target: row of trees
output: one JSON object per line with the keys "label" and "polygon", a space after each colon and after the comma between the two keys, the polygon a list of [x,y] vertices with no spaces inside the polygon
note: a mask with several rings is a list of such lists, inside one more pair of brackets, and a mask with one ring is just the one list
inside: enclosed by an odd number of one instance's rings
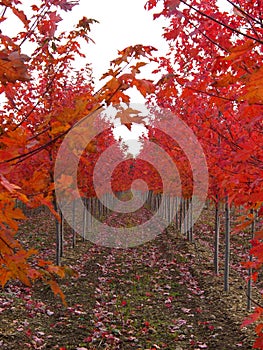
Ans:
{"label": "row of trees", "polygon": [[[254,223],[256,212],[261,220],[263,197],[262,120],[263,86],[262,53],[263,35],[262,2],[255,0],[227,1],[232,8],[231,12],[224,12],[215,0],[203,2],[196,0],[163,0],[163,10],[153,18],[163,16],[171,20],[164,32],[164,37],[169,43],[169,51],[165,57],[157,58],[153,47],[137,45],[122,50],[111,64],[111,69],[101,77],[107,81],[99,91],[95,91],[92,80],[92,68],[88,65],[79,70],[74,69],[74,61],[79,57],[86,58],[83,53],[90,42],[90,30],[95,20],[83,17],[70,32],[59,32],[58,27],[63,11],[71,11],[78,1],[58,0],[40,1],[27,9],[17,0],[1,1],[1,22],[20,21],[22,30],[11,36],[3,29],[0,35],[0,73],[1,91],[4,101],[1,112],[0,145],[1,206],[0,249],[0,267],[1,283],[3,287],[11,279],[19,279],[27,285],[40,278],[51,286],[54,291],[64,297],[56,282],[55,275],[64,276],[66,270],[49,262],[38,259],[35,250],[25,251],[15,237],[19,222],[26,217],[16,205],[17,198],[31,208],[47,205],[59,222],[60,217],[56,203],[54,187],[54,168],[59,147],[65,136],[84,120],[89,120],[91,138],[104,122],[104,132],[86,146],[81,142],[70,150],[77,154],[84,147],[79,170],[79,186],[83,195],[90,197],[95,195],[91,175],[97,159],[109,146],[117,143],[112,134],[112,121],[107,122],[97,118],[97,112],[108,106],[129,103],[128,89],[135,86],[147,100],[150,109],[167,109],[180,118],[193,130],[204,150],[209,170],[209,197],[218,206],[219,202],[243,206],[247,213],[238,229],[244,229]],[[174,159],[179,170],[183,197],[190,198],[193,192],[193,181],[190,164],[179,144],[160,131],[158,118],[148,123],[148,138],[162,147],[169,156]],[[113,190],[125,191],[130,187],[131,181],[140,176],[148,183],[150,190],[157,192],[162,190],[161,178],[156,171],[144,162],[130,160],[117,170]],[[256,231],[254,235],[251,261],[247,263],[246,268],[260,269],[263,261],[262,231]],[[143,66],[151,62],[159,63],[154,73],[163,74],[155,85],[151,80],[138,78]],[[141,122],[143,118],[134,116],[134,110],[129,109],[116,115],[129,129],[132,123]],[[65,172],[57,182],[66,189],[71,186],[72,174]],[[258,338],[254,347],[263,348],[263,324],[257,327]],[[257,307],[247,324],[261,317],[263,308]],[[145,6],[147,10],[153,11],[159,1],[149,0]],[[35,258],[33,265],[28,260],[33,254]],[[57,243],[60,234],[57,224]],[[147,142],[142,154],[147,153]]]}
{"label": "row of trees", "polygon": [[[164,36],[170,44],[170,53],[160,60],[160,68],[166,73],[159,82],[156,94],[152,99],[161,106],[169,108],[193,129],[204,149],[208,164],[210,180],[209,187],[209,197],[214,200],[217,208],[219,202],[226,202],[226,212],[230,203],[236,206],[243,205],[247,212],[237,230],[250,227],[254,223],[256,214],[259,209],[259,220],[261,220],[263,199],[262,194],[263,173],[262,144],[263,126],[262,121],[263,85],[262,69],[263,35],[262,1],[226,1],[232,9],[224,12],[218,1],[201,2],[197,0],[189,1],[182,0],[174,1],[163,1],[163,10],[154,17],[163,16],[170,19],[170,25],[165,29]],[[262,229],[254,233],[251,252],[255,258],[245,266],[258,269],[262,266]],[[256,328],[258,338],[254,346],[262,349],[263,344],[262,324]],[[245,325],[260,317],[263,309],[257,306],[253,317],[245,322]],[[157,1],[151,0],[145,5],[149,10],[157,6]],[[226,260],[229,259],[229,250],[226,254]],[[229,222],[225,228],[229,231]],[[229,245],[229,237],[225,242]]]}

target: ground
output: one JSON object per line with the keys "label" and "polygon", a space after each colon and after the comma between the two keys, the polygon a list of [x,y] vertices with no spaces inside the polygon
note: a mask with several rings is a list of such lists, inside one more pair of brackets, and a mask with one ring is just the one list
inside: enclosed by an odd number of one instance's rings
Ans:
{"label": "ground", "polygon": [[[78,272],[78,277],[69,277],[59,282],[69,305],[63,306],[59,297],[54,296],[48,287],[37,282],[33,290],[11,281],[0,293],[0,348],[9,350],[26,349],[119,349],[123,350],[134,349],[162,349],[181,350],[216,349],[220,350],[251,349],[255,335],[252,326],[240,329],[240,325],[247,314],[246,282],[244,278],[246,272],[241,269],[239,261],[246,257],[248,237],[231,237],[232,243],[230,286],[229,294],[224,293],[223,278],[223,260],[221,260],[220,275],[216,276],[213,271],[212,243],[213,239],[213,209],[207,209],[195,227],[195,244],[187,242],[184,236],[177,234],[173,226],[154,240],[141,246],[124,250],[101,247],[84,241],[78,236],[76,249],[71,249],[71,231],[66,228],[63,264],[70,266]],[[43,257],[54,260],[54,221],[49,213],[42,211],[31,216],[21,227],[18,237],[25,245],[37,248]],[[224,246],[222,234],[221,253],[222,258]],[[254,298],[258,301],[258,292],[254,291]]]}

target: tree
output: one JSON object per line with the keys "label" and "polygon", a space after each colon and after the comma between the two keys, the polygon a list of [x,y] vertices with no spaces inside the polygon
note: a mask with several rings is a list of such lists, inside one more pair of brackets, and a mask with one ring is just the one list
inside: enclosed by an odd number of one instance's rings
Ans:
{"label": "tree", "polygon": [[[163,77],[159,80],[157,92],[154,98],[158,105],[169,109],[185,120],[197,135],[204,149],[208,162],[210,178],[210,197],[216,201],[221,200],[227,195],[230,201],[236,205],[243,205],[249,214],[252,210],[259,209],[263,204],[262,190],[263,170],[262,147],[262,78],[263,36],[262,3],[258,1],[227,1],[231,9],[227,12],[222,9],[219,2],[212,0],[204,2],[196,0],[164,0],[162,12],[154,14],[154,19],[163,16],[170,19],[170,23],[165,29],[163,34],[170,47],[168,54],[159,60],[159,68],[156,72],[163,71]],[[258,240],[254,240],[251,252],[257,260],[253,263],[250,262],[249,267],[260,268],[262,259],[262,243]],[[248,214],[239,229],[249,226],[256,216]],[[261,348],[262,338],[262,327],[257,327],[259,337],[254,346]],[[149,0],[145,6],[149,11],[157,6],[157,0]],[[263,309],[259,308],[255,311],[258,319]],[[256,234],[257,239],[262,239],[262,230]]]}
{"label": "tree", "polygon": [[[0,38],[0,92],[5,100],[1,114],[0,138],[1,216],[0,246],[1,278],[2,288],[11,279],[18,279],[27,285],[39,278],[50,285],[54,292],[60,295],[65,303],[64,296],[56,281],[56,276],[63,277],[69,271],[37,258],[36,250],[25,251],[15,237],[20,222],[26,218],[21,210],[15,206],[18,199],[31,208],[46,205],[60,221],[55,199],[53,172],[57,151],[64,136],[83,118],[88,118],[96,111],[106,104],[128,102],[130,97],[124,91],[135,85],[144,96],[154,90],[151,81],[136,78],[141,66],[147,63],[140,59],[151,60],[153,48],[140,45],[124,49],[112,63],[112,67],[102,78],[107,80],[105,84],[99,91],[95,92],[92,80],[92,74],[89,64],[77,71],[74,66],[74,61],[78,58],[86,58],[81,49],[81,44],[88,44],[91,40],[89,33],[92,25],[97,21],[83,17],[70,32],[59,32],[58,27],[63,11],[70,11],[79,1],[55,0],[44,0],[26,9],[19,0],[2,1],[1,22],[21,21],[21,29],[12,37],[1,31]],[[136,63],[124,72],[124,68],[128,66],[131,59]],[[24,54],[25,46],[29,43],[29,56]],[[35,255],[33,264],[27,260]]]}
{"label": "tree", "polygon": [[[26,219],[21,210],[16,207],[16,201],[20,200],[31,208],[45,204],[60,221],[54,189],[54,167],[59,147],[66,136],[83,120],[88,120],[92,129],[101,120],[94,118],[106,105],[118,106],[121,123],[131,128],[132,123],[141,121],[129,107],[124,111],[120,103],[129,103],[128,89],[134,87],[155,106],[170,110],[187,123],[197,136],[204,149],[208,162],[210,181],[209,196],[218,203],[227,197],[230,203],[244,206],[248,212],[257,213],[262,218],[263,191],[262,126],[262,54],[263,32],[262,5],[260,1],[227,1],[232,7],[231,13],[222,11],[216,0],[202,2],[198,0],[163,0],[163,11],[153,17],[165,16],[170,19],[170,25],[165,29],[164,36],[170,45],[169,53],[158,60],[154,55],[155,49],[149,46],[137,45],[128,47],[118,52],[118,57],[111,62],[111,68],[101,77],[106,82],[99,91],[94,91],[91,68],[88,64],[77,72],[73,65],[77,58],[85,58],[80,43],[90,44],[90,27],[97,21],[83,17],[71,31],[60,33],[58,27],[63,11],[70,11],[79,2],[64,0],[41,0],[26,10],[19,0],[1,1],[2,10],[1,23],[15,19],[21,22],[21,29],[12,37],[6,33],[0,32],[0,91],[5,100],[0,118],[0,216],[0,267],[2,288],[11,279],[18,279],[28,286],[37,279],[41,279],[66,301],[56,281],[56,276],[63,277],[67,270],[49,262],[38,259],[36,250],[25,251],[15,237],[20,221]],[[147,179],[151,191],[161,192],[160,177],[155,170],[144,162],[136,162],[130,159],[115,171],[114,191],[129,189],[132,180],[141,177]],[[160,144],[170,157],[177,160],[183,184],[183,197],[190,198],[193,190],[189,165],[183,152],[166,136],[156,129],[154,122],[147,126],[150,140]],[[86,146],[79,173],[90,175],[100,150],[114,142],[111,130],[113,122],[108,122],[109,130]],[[262,230],[256,233],[251,252],[256,259],[248,263],[249,269],[262,267]],[[152,61],[160,63],[154,73],[164,73],[156,85],[150,80],[138,78],[138,74],[144,65]],[[88,176],[84,182],[79,181],[83,195],[95,195]],[[62,174],[58,181],[62,187],[71,182],[71,174]],[[263,310],[260,306],[245,324],[252,322],[260,317]],[[259,336],[254,346],[259,348],[263,338],[262,327],[256,328]],[[251,215],[242,222],[241,228],[250,225],[256,215]],[[158,0],[149,0],[146,5],[147,10],[155,9]],[[122,182],[116,181],[122,172],[129,175]],[[25,47],[29,42],[30,48],[25,56]],[[177,188],[171,188],[177,195]],[[147,151],[147,144],[142,153]]]}

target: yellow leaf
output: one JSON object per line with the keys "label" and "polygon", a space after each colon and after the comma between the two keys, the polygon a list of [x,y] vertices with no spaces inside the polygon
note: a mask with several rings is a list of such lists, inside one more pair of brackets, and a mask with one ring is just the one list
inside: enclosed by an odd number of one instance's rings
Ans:
{"label": "yellow leaf", "polygon": [[69,129],[70,125],[66,124],[62,124],[61,122],[57,121],[55,122],[53,122],[51,126],[50,134],[53,135],[61,134],[62,133]]}

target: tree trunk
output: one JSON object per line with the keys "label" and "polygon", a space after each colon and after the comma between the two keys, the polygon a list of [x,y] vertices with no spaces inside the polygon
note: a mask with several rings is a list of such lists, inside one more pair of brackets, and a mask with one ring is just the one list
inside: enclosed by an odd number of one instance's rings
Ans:
{"label": "tree trunk", "polygon": [[[251,311],[251,307],[252,291],[252,278],[251,280],[252,272],[252,268],[249,268],[248,273],[248,278],[247,295],[247,310],[250,311]],[[251,225],[251,239],[255,238],[254,237],[255,231],[255,217]],[[249,256],[249,261],[252,262],[252,255]],[[252,214],[254,214],[253,208],[251,211]]]}
{"label": "tree trunk", "polygon": [[72,203],[72,227],[73,225],[72,230],[72,245],[73,249],[75,248],[76,244],[76,238],[75,223],[76,219],[75,221],[75,198]]}
{"label": "tree trunk", "polygon": [[224,278],[224,289],[228,294],[229,290],[229,281],[230,261],[230,211],[229,200],[228,196],[226,196],[225,201],[225,259]]}
{"label": "tree trunk", "polygon": [[215,274],[218,275],[219,273],[219,249],[220,223],[219,208],[219,204],[218,200],[215,204],[215,231],[214,250],[214,266]]}

